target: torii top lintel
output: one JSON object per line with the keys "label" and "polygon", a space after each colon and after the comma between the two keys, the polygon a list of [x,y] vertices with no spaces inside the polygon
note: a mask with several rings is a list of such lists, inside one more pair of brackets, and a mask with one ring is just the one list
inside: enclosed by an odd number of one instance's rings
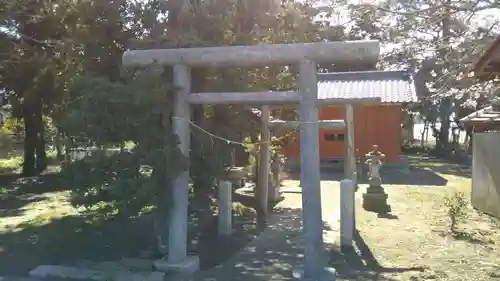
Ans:
{"label": "torii top lintel", "polygon": [[153,64],[166,65],[184,64],[190,66],[231,66],[235,67],[252,66],[261,66],[273,64],[293,64],[305,59],[321,63],[352,63],[359,62],[374,63],[378,60],[380,52],[380,45],[378,41],[374,40],[365,40],[361,41],[344,41],[288,44],[275,44],[240,46],[207,47],[199,48],[161,49],[131,50],[126,51],[123,55],[122,61],[124,67],[148,66]]}

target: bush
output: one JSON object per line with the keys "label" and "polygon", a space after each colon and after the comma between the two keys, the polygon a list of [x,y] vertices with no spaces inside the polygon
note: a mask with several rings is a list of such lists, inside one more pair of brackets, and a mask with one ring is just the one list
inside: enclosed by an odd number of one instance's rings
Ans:
{"label": "bush", "polygon": [[[76,207],[82,206],[89,210],[98,210],[104,215],[118,214],[128,216],[138,215],[146,206],[156,207],[162,204],[169,198],[168,194],[167,179],[176,175],[183,166],[182,160],[179,165],[163,169],[162,159],[155,159],[165,155],[162,151],[151,151],[150,155],[145,155],[134,148],[130,151],[122,151],[108,156],[104,151],[95,151],[90,155],[68,165],[61,171],[67,184],[72,187],[71,202]],[[156,152],[158,156],[151,155]],[[179,155],[171,157],[181,157]]]}
{"label": "bush", "polygon": [[[171,179],[185,169],[188,163],[177,147],[178,139],[172,132],[170,116],[171,112],[171,89],[164,83],[165,78],[160,74],[148,70],[134,73],[126,82],[112,82],[104,78],[92,76],[84,76],[77,78],[71,88],[71,96],[61,109],[60,116],[65,116],[55,124],[71,141],[73,147],[79,149],[92,150],[92,154],[67,165],[61,172],[72,189],[72,203],[77,206],[82,206],[88,209],[98,209],[102,215],[118,213],[129,216],[137,215],[146,205],[164,209],[158,213],[166,213],[168,202]],[[121,148],[110,154],[106,148]],[[129,144],[130,149],[125,149],[125,144]]]}
{"label": "bush", "polygon": [[450,230],[455,233],[456,229],[457,223],[461,220],[466,218],[467,214],[468,201],[465,196],[464,192],[455,192],[450,196],[445,197],[444,205],[447,209],[447,213],[450,219]]}

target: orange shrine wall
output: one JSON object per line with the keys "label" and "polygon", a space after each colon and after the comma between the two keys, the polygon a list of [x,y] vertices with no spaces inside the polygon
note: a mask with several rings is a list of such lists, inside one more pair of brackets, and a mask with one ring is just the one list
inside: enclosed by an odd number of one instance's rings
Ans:
{"label": "orange shrine wall", "polygon": [[[379,145],[380,149],[386,156],[386,160],[390,162],[395,162],[400,161],[402,135],[401,126],[402,118],[400,105],[387,104],[389,105],[359,105],[354,107],[355,146],[356,152],[356,156],[361,156],[369,152],[373,144]],[[324,159],[329,158],[342,158],[344,151],[344,141],[342,140],[343,130],[320,129],[319,134],[319,140],[320,158]],[[286,138],[286,143],[284,149],[284,153],[287,158],[295,159],[299,159],[300,155],[300,145],[299,134],[298,132],[292,137]],[[344,111],[343,107],[336,106],[334,107],[324,107],[319,109],[319,120],[335,120],[344,119]]]}

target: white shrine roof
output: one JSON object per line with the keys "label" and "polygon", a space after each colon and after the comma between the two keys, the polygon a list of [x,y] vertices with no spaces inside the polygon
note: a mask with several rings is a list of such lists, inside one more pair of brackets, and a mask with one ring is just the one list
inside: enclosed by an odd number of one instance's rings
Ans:
{"label": "white shrine roof", "polygon": [[414,82],[410,74],[405,71],[358,71],[354,72],[345,72],[323,73],[318,74],[318,99],[352,99],[375,98],[380,98],[383,103],[409,103],[418,101],[415,89]]}

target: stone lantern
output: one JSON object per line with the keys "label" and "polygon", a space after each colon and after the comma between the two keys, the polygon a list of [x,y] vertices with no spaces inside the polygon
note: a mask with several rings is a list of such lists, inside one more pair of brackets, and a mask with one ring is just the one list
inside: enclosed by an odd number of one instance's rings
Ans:
{"label": "stone lantern", "polygon": [[363,194],[363,208],[368,211],[371,211],[379,213],[387,213],[391,212],[391,208],[387,201],[388,196],[385,192],[382,186],[382,180],[380,174],[380,168],[382,167],[385,156],[381,151],[379,151],[378,145],[373,145],[372,151],[365,155],[367,159],[365,163],[369,165],[369,186],[365,194]]}

